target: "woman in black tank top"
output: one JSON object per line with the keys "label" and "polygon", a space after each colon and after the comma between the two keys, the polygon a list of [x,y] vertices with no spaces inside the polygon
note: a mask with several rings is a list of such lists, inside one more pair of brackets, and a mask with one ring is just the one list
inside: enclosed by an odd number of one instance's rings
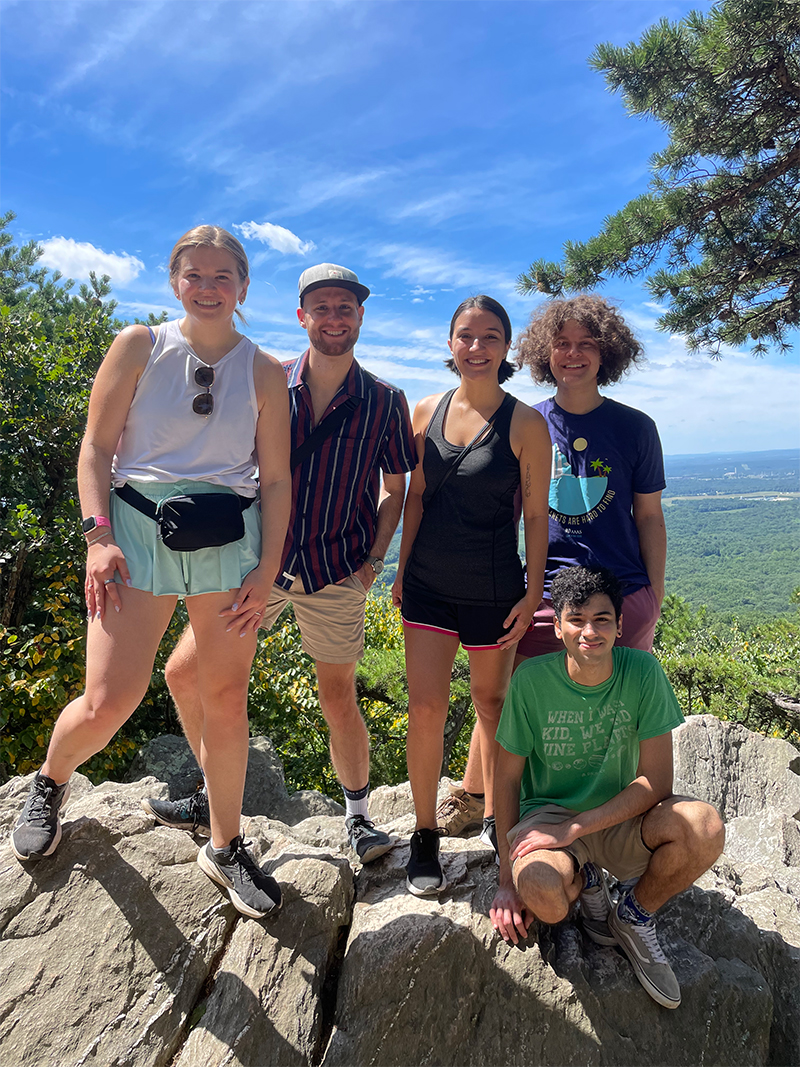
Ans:
{"label": "woman in black tank top", "polygon": [[[438,858],[439,834],[436,827],[436,802],[452,668],[460,642],[469,652],[472,698],[478,718],[485,775],[486,816],[493,814],[492,790],[498,747],[494,737],[511,674],[516,644],[525,632],[540,600],[547,546],[550,440],[543,418],[499,387],[514,371],[506,359],[511,340],[511,326],[506,310],[489,296],[474,296],[463,302],[456,311],[450,325],[450,366],[462,381],[454,391],[420,401],[413,415],[419,462],[412,475],[406,503],[397,580],[393,588],[393,601],[403,612],[409,699],[407,759],[417,818],[407,870],[407,888],[417,896],[434,895],[447,885]],[[521,489],[528,571],[527,591],[518,554],[515,503]]]}

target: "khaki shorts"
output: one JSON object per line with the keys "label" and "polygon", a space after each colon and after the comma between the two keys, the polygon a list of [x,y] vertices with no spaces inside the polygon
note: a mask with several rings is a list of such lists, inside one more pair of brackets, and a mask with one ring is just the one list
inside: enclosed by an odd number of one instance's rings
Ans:
{"label": "khaki shorts", "polygon": [[[604,868],[621,881],[640,876],[647,868],[653,853],[644,843],[641,832],[644,813],[624,822],[600,831],[580,837],[560,850],[573,855],[579,870],[588,860]],[[507,834],[511,848],[519,834],[537,826],[560,822],[578,813],[555,804],[549,804],[538,808],[521,819]]]}
{"label": "khaki shorts", "polygon": [[286,590],[275,584],[264,612],[260,628],[270,630],[288,603],[292,605],[301,634],[303,650],[316,661],[339,664],[355,662],[363,656],[365,607],[367,593],[360,579],[353,573],[339,584],[330,584],[311,594],[305,592],[301,577],[296,577],[290,589]]}

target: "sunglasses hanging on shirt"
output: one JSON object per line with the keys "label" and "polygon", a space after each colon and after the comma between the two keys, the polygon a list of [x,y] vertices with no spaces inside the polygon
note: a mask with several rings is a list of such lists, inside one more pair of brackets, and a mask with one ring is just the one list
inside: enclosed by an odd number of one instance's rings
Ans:
{"label": "sunglasses hanging on shirt", "polygon": [[215,372],[212,366],[200,365],[195,371],[194,376],[195,384],[206,391],[195,396],[192,403],[192,410],[197,414],[207,418],[211,415],[214,409],[214,396],[209,392],[215,381]]}

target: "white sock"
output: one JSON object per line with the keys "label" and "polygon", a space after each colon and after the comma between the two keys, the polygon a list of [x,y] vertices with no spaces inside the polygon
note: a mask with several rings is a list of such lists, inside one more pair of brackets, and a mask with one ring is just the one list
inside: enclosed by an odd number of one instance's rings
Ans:
{"label": "white sock", "polygon": [[346,813],[346,818],[358,814],[368,819],[368,805],[369,783],[361,789],[357,790],[349,790],[342,786],[345,799]]}

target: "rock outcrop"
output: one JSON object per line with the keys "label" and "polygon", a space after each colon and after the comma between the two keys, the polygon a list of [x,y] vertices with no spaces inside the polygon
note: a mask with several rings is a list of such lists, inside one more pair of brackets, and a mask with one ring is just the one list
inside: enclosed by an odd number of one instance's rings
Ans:
{"label": "rock outcrop", "polygon": [[[340,815],[345,812],[342,805],[318,792],[305,790],[290,795],[286,789],[283,767],[269,738],[258,736],[250,739],[248,764],[242,809],[245,816],[266,815],[292,825],[314,815]],[[165,735],[150,741],[139,751],[132,764],[127,777],[130,782],[151,776],[168,785],[168,797],[173,800],[190,795],[202,782],[202,774],[187,742],[183,737]]]}
{"label": "rock outcrop", "polygon": [[800,1061],[800,752],[785,744],[703,716],[690,719],[674,736],[678,789],[716,802],[729,822],[726,851],[714,868],[660,912],[659,935],[684,990],[678,1011],[660,1009],[640,988],[620,951],[587,942],[575,921],[533,928],[524,947],[508,946],[494,934],[487,913],[497,884],[493,855],[476,839],[442,841],[449,888],[439,901],[419,900],[406,892],[404,871],[413,816],[408,784],[374,790],[372,814],[395,835],[398,845],[379,861],[362,869],[347,848],[339,806],[318,795],[288,796],[279,763],[266,739],[253,740],[244,833],[285,892],[281,912],[260,922],[242,918],[195,864],[196,845],[188,834],[154,825],[140,807],[142,796],[179,795],[194,787],[184,750],[171,739],[150,743],[136,774],[159,768],[158,777],[95,787],[76,773],[61,845],[53,857],[24,867],[15,860],[7,839],[27,788],[27,779],[13,779],[0,788],[0,1042],[2,1067],[161,1067],[399,1064],[797,1065]]}

